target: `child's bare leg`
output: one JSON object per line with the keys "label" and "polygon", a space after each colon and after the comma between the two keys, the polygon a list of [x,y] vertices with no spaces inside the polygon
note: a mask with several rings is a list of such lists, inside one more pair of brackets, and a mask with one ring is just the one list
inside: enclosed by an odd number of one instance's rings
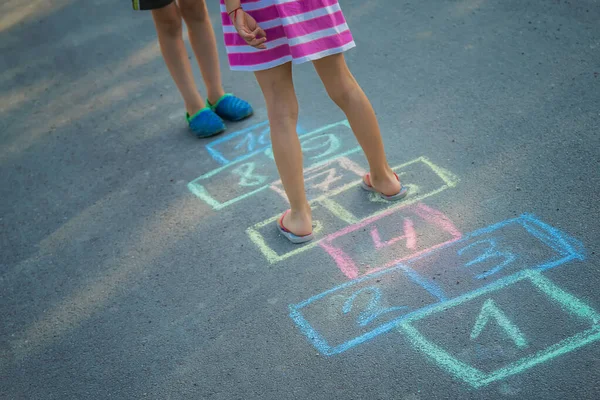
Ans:
{"label": "child's bare leg", "polygon": [[268,70],[254,72],[262,90],[266,103],[270,125],[272,146],[276,164],[287,196],[291,206],[291,212],[287,214],[283,222],[284,226],[297,235],[306,235],[312,233],[312,222],[310,208],[306,198],[303,174],[302,152],[296,129],[298,117],[298,104],[293,84],[291,62]]}
{"label": "child's bare leg", "polygon": [[152,10],[152,14],[156,28],[161,51],[166,64],[175,83],[184,99],[186,110],[191,116],[206,106],[199,93],[193,77],[191,67],[182,37],[182,21],[180,12],[175,2],[169,5],[159,9]]}
{"label": "child's bare leg", "polygon": [[387,195],[397,194],[400,190],[400,184],[393,174],[387,162],[382,139],[375,113],[368,99],[347,67],[343,54],[337,54],[314,61],[313,63],[330,97],[342,110],[345,114],[358,141],[366,155],[370,169],[370,184],[379,191]]}
{"label": "child's bare leg", "polygon": [[215,37],[209,14],[204,0],[179,0],[179,8],[188,28],[188,33],[191,45],[201,70],[202,75],[207,91],[209,101],[214,105],[224,94],[220,72],[220,68]]}

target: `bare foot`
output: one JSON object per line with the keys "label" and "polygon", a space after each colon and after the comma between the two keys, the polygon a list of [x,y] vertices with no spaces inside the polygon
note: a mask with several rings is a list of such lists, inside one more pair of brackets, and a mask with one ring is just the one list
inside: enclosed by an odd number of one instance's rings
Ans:
{"label": "bare foot", "polygon": [[366,184],[371,186],[377,191],[387,196],[391,196],[395,195],[399,193],[401,189],[401,184],[399,180],[390,168],[385,174],[375,175],[377,174],[372,173],[365,175],[364,179]]}
{"label": "bare foot", "polygon": [[307,208],[304,210],[291,210],[285,214],[282,223],[284,227],[295,235],[300,236],[304,236],[312,233],[312,217],[310,208],[307,204]]}

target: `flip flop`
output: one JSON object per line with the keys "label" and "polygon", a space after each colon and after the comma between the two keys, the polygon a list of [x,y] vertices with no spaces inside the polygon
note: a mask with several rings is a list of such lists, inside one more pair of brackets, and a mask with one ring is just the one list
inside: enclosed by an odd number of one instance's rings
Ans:
{"label": "flip flop", "polygon": [[[390,201],[397,201],[402,199],[408,195],[408,189],[402,185],[401,186],[400,190],[397,194],[389,196],[382,193],[378,191],[364,180],[370,180],[370,173],[367,173],[364,178],[361,182],[361,186],[364,190],[372,192],[377,193],[384,199]],[[400,181],[398,175],[394,172],[395,177]]]}
{"label": "flip flop", "polygon": [[299,244],[307,242],[314,238],[313,232],[307,235],[300,236],[296,235],[286,228],[283,224],[283,220],[284,218],[290,210],[286,210],[282,215],[278,221],[277,225],[279,232],[287,238],[291,242],[295,244]]}

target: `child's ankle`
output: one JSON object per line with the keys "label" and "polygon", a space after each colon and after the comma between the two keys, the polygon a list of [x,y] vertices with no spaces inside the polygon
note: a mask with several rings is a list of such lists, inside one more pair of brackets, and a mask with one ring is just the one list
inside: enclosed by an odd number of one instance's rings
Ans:
{"label": "child's ankle", "polygon": [[309,204],[307,202],[305,205],[298,207],[292,207],[291,209],[291,213],[295,215],[311,215],[311,209]]}
{"label": "child's ankle", "polygon": [[201,103],[195,103],[191,105],[186,104],[185,106],[187,113],[191,116],[195,115],[197,113],[201,110],[205,108],[206,106],[204,102],[199,102]]}
{"label": "child's ankle", "polygon": [[211,105],[215,105],[225,94],[224,90],[220,89],[222,90],[212,93],[211,91],[208,95],[208,100]]}
{"label": "child's ankle", "polygon": [[379,168],[371,169],[370,172],[371,177],[375,180],[379,180],[388,178],[394,174],[393,170],[388,166],[387,166],[383,168]]}

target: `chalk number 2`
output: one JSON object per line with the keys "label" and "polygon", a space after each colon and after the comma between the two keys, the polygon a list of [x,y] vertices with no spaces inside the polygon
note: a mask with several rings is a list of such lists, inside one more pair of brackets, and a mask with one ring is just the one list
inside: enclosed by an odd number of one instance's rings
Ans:
{"label": "chalk number 2", "polygon": [[357,323],[362,327],[367,325],[380,316],[387,313],[408,308],[408,306],[401,306],[385,308],[380,305],[381,293],[380,289],[376,287],[370,286],[361,289],[353,293],[346,301],[343,306],[342,310],[345,314],[349,313],[352,309],[356,298],[363,293],[368,293],[370,296],[369,301],[365,307],[360,313],[357,319]]}

